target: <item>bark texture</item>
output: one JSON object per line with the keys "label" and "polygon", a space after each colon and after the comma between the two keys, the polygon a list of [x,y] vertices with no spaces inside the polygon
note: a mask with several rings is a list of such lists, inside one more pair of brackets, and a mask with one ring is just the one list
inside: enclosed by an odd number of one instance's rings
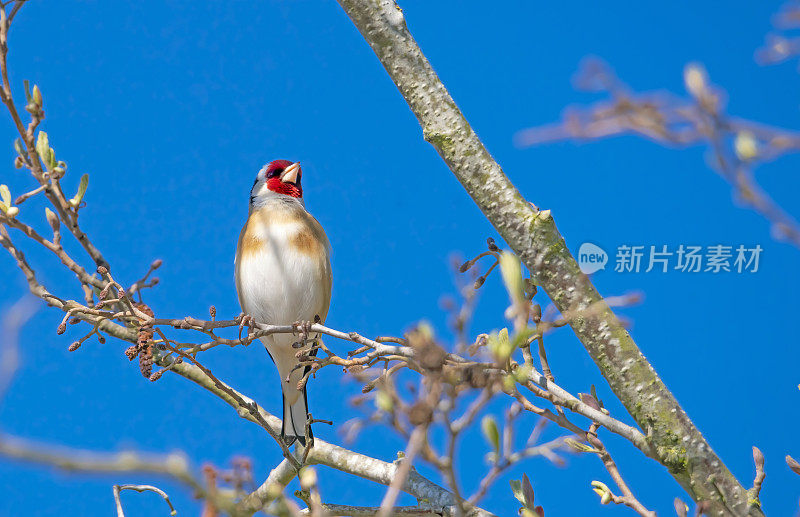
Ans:
{"label": "bark texture", "polygon": [[[337,0],[375,53],[419,121],[425,140],[431,143],[490,222],[531,271],[535,278],[562,312],[581,310],[601,301],[601,297],[588,278],[583,275],[556,227],[549,210],[539,210],[524,199],[489,153],[468,123],[423,54],[407,28],[402,10],[392,0]],[[712,515],[763,515],[758,507],[749,503],[746,491],[717,456],[642,354],[634,341],[609,308],[603,304],[603,309],[589,316],[576,318],[571,326],[616,394],[646,435],[656,457],[696,501],[710,501]]]}

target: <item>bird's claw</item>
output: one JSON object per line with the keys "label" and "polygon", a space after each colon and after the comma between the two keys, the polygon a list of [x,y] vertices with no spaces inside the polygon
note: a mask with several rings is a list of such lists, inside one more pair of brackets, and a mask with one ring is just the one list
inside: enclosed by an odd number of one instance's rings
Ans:
{"label": "bird's claw", "polygon": [[241,317],[239,324],[239,340],[242,341],[242,332],[245,327],[247,328],[247,335],[249,336],[250,331],[254,328],[255,320],[252,316],[243,313],[239,316]]}
{"label": "bird's claw", "polygon": [[300,338],[298,342],[293,343],[293,348],[302,348],[306,346],[308,341],[308,337],[312,326],[315,323],[311,321],[295,321],[293,325],[298,333],[299,338]]}

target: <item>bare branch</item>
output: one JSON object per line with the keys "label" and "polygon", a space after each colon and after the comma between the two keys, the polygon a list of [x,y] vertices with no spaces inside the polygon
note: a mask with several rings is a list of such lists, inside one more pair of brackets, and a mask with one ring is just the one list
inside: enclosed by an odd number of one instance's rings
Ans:
{"label": "bare branch", "polygon": [[125,517],[120,498],[120,492],[124,490],[132,490],[141,493],[146,491],[150,491],[156,493],[162,497],[170,508],[170,515],[176,515],[177,513],[172,504],[167,494],[162,490],[154,486],[148,485],[112,485],[113,493],[116,505],[117,517]]}
{"label": "bare branch", "polygon": [[[491,156],[456,105],[409,32],[401,9],[392,0],[339,0],[340,4],[377,56],[420,122],[425,140],[433,145],[479,207],[532,273],[536,284],[541,285],[561,312],[585,308],[603,299],[572,257],[554,223],[549,210],[539,211],[524,199]],[[571,326],[588,351],[615,393],[643,430],[659,460],[695,500],[712,500],[715,513],[725,512],[728,505],[738,512],[760,515],[760,511],[748,508],[746,491],[716,455],[642,354],[624,327],[607,306],[595,316],[570,321]],[[705,482],[711,475],[717,480],[714,488]]]}

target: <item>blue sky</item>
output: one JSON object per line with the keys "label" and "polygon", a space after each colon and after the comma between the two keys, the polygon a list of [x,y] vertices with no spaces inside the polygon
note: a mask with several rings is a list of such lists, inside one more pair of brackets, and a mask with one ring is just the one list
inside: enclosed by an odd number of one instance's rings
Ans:
{"label": "blue sky", "polygon": [[[233,282],[233,255],[253,177],[262,164],[278,157],[303,161],[306,205],[325,227],[333,247],[334,293],[328,325],[369,335],[398,334],[423,318],[448,336],[441,296],[454,293],[450,257],[477,254],[494,232],[432,148],[422,140],[418,123],[364,41],[334,1],[201,2],[184,0],[159,3],[36,0],[25,6],[12,28],[10,66],[18,100],[23,78],[39,84],[45,96],[46,130],[60,158],[69,162],[68,191],[84,171],[91,175],[83,223],[123,281],[135,281],[155,257],[164,259],[159,288],[147,296],[158,315],[204,315],[213,303],[224,318],[239,313]],[[763,68],[751,58],[767,32],[778,2],[672,2],[669,7],[623,2],[438,1],[403,1],[407,23],[439,75],[491,152],[528,200],[551,210],[573,253],[586,240],[612,251],[617,245],[762,245],[761,266],[756,274],[596,273],[593,281],[604,295],[644,292],[644,303],[622,311],[640,348],[735,475],[749,486],[753,473],[750,447],[757,444],[766,455],[767,477],[762,494],[765,510],[777,516],[797,512],[798,483],[783,461],[785,454],[800,456],[796,441],[798,392],[796,327],[799,250],[771,240],[768,225],[757,215],[734,204],[727,184],[706,167],[703,149],[674,150],[630,137],[589,144],[562,143],[521,150],[511,140],[517,130],[557,120],[564,106],[597,98],[571,89],[571,77],[581,59],[590,54],[606,59],[634,89],[682,91],[682,68],[689,61],[704,62],[713,81],[727,88],[731,113],[771,124],[798,128],[798,76],[793,64]],[[127,345],[112,340],[66,352],[78,329],[55,335],[60,314],[42,309],[23,335],[21,368],[0,407],[0,424],[5,432],[93,450],[185,451],[194,462],[224,465],[236,454],[252,457],[259,480],[280,460],[279,451],[256,427],[236,417],[227,406],[174,375],[149,384],[121,353]],[[112,511],[111,484],[155,482],[170,493],[181,515],[197,513],[197,503],[172,483],[140,475],[74,476],[0,460],[0,486],[15,486],[3,499],[2,515],[43,514],[107,515]],[[483,506],[506,516],[517,510],[507,482],[527,472],[548,515],[631,514],[626,508],[599,508],[590,480],[610,481],[596,457],[571,455],[566,469],[535,458],[501,478]],[[253,347],[215,350],[204,357],[215,373],[275,412],[280,407],[275,370],[265,352]],[[612,434],[605,440],[631,487],[647,507],[669,516],[675,495],[688,499],[664,469]],[[565,328],[548,338],[549,359],[560,384],[575,393],[595,385],[614,415],[630,421],[574,335]],[[361,389],[332,368],[322,371],[310,385],[309,402],[314,415],[341,423],[359,413],[346,402]],[[788,157],[759,169],[758,181],[798,218],[799,157]],[[378,504],[384,491],[371,483],[322,469],[322,494],[329,503]],[[474,332],[502,328],[507,298],[496,276],[482,290]],[[466,492],[472,492],[483,473],[484,441],[477,431],[466,436],[459,469]],[[352,444],[353,449],[391,461],[404,444],[392,434],[372,429]],[[63,297],[81,297],[74,283],[46,256],[30,247],[42,280]],[[0,308],[7,308],[27,290],[23,278],[4,256]],[[32,180],[13,169],[12,125],[0,124],[8,164],[1,178],[18,195]],[[128,494],[123,497],[130,516],[164,511],[158,496]],[[39,219],[42,203],[24,204],[21,218]],[[520,440],[536,420],[528,415],[520,420]],[[319,428],[316,435],[339,443],[334,430]],[[328,342],[343,354],[347,343]]]}

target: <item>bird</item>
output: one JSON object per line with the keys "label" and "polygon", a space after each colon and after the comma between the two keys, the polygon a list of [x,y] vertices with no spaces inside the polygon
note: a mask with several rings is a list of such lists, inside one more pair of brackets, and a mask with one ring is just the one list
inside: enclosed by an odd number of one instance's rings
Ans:
{"label": "bird", "polygon": [[[240,233],[235,258],[235,280],[238,297],[244,315],[256,322],[275,325],[296,325],[307,328],[313,320],[324,323],[329,309],[332,291],[331,247],[323,227],[306,209],[301,185],[302,173],[300,163],[287,160],[273,160],[259,170],[250,193],[248,217]],[[313,438],[308,425],[308,437],[305,430],[309,415],[306,388],[298,389],[298,383],[311,367],[296,369],[298,362],[295,335],[288,333],[276,333],[260,338],[276,367],[281,380],[283,403],[283,421],[281,438],[288,447],[297,441],[303,446]],[[312,341],[319,338],[318,334],[310,337]],[[308,354],[317,354],[315,349]]]}

